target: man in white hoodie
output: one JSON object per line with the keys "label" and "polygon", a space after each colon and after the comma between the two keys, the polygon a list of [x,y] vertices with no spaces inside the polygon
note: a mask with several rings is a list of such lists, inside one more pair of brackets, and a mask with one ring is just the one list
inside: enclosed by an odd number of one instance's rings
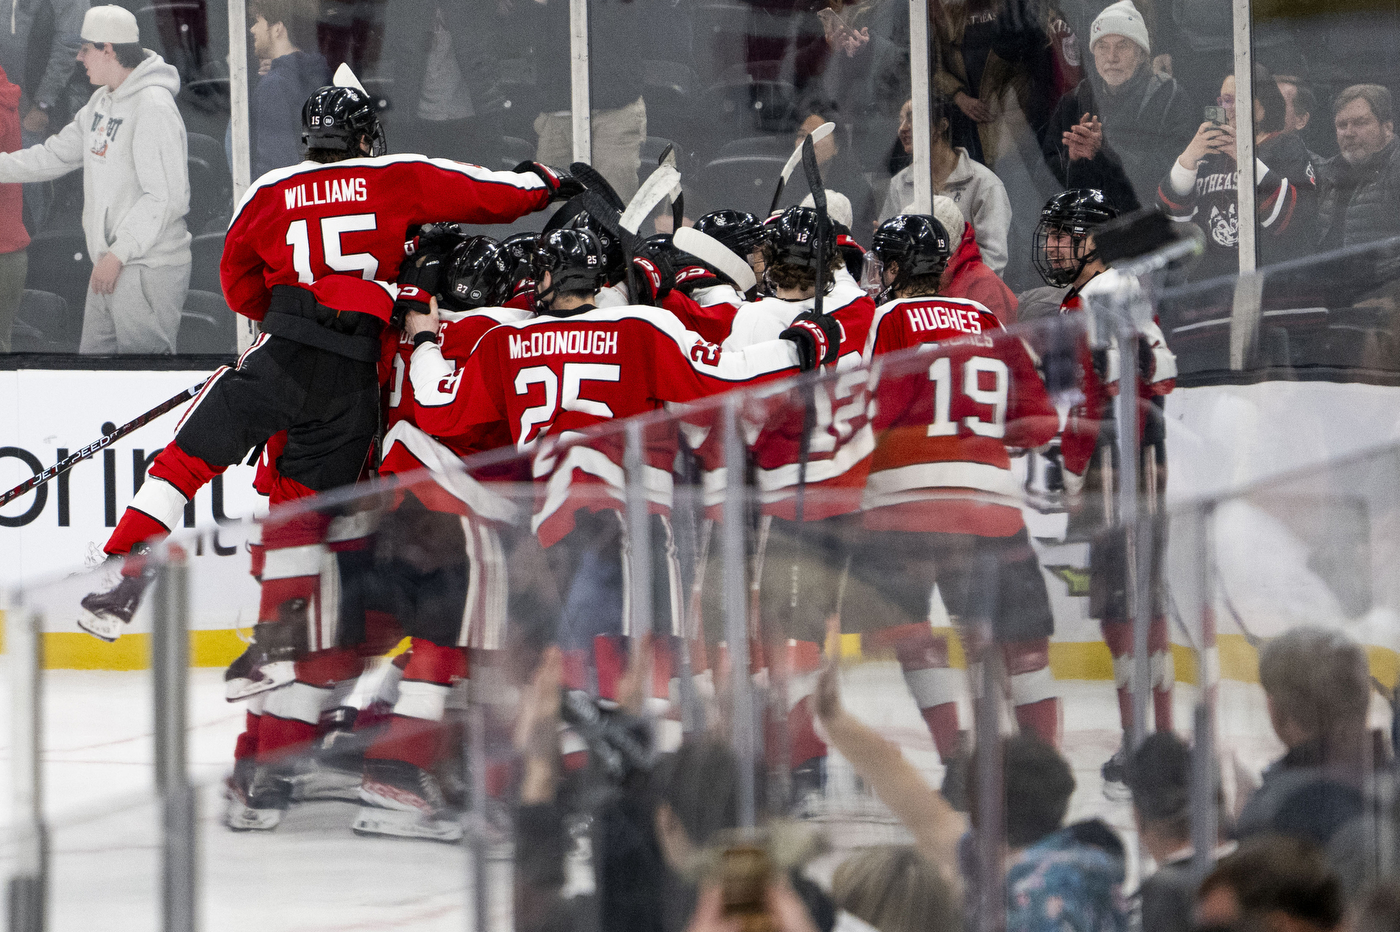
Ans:
{"label": "man in white hoodie", "polygon": [[89,284],[79,352],[89,354],[132,353],[173,354],[190,275],[190,237],[184,219],[189,203],[186,130],[173,98],[179,89],[179,73],[156,53],[140,48],[137,22],[131,11],[111,5],[90,8],[84,19],[78,56],[97,90],[66,127],[43,144],[0,156],[0,182],[33,182],[54,179],[80,167],[84,170],[84,232],[94,267]]}

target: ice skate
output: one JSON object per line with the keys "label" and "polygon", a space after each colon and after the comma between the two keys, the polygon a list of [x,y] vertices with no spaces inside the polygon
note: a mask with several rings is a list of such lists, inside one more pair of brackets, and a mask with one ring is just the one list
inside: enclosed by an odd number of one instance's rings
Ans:
{"label": "ice skate", "polygon": [[348,760],[318,754],[305,760],[289,778],[292,786],[292,801],[305,802],[335,800],[358,802],[361,798],[360,792],[363,776],[360,766],[351,766]]}
{"label": "ice skate", "polygon": [[271,831],[278,826],[290,804],[293,790],[293,783],[280,769],[267,765],[252,766],[251,761],[239,761],[233,774],[225,784],[229,803],[225,816],[225,824],[234,831]]}
{"label": "ice skate", "polygon": [[306,600],[296,598],[283,607],[278,622],[260,622],[254,626],[253,640],[241,655],[232,662],[225,673],[225,689],[227,702],[237,702],[290,683],[295,679],[294,663],[306,631],[304,616]]}
{"label": "ice skate", "polygon": [[124,626],[130,623],[140,604],[142,596],[154,578],[152,573],[144,572],[136,577],[121,577],[114,587],[108,590],[90,593],[79,602],[82,610],[77,620],[78,626],[94,636],[111,643],[120,637]]}
{"label": "ice skate", "polygon": [[437,781],[431,774],[409,763],[393,760],[367,760],[364,779],[360,789],[360,798],[364,803],[353,825],[356,834],[419,838],[449,842],[461,840],[463,832],[461,824],[447,805]]}

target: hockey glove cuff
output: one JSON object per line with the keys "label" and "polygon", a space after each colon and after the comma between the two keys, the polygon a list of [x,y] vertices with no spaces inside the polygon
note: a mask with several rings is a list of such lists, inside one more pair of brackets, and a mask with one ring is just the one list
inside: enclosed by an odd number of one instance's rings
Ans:
{"label": "hockey glove cuff", "polygon": [[799,315],[779,337],[793,342],[797,349],[801,371],[808,371],[819,365],[834,362],[838,356],[840,341],[840,323],[828,315],[817,315],[812,310]]}
{"label": "hockey glove cuff", "polygon": [[636,278],[640,293],[637,297],[639,302],[659,307],[661,302],[672,290],[675,282],[674,274],[666,261],[661,257],[638,256],[633,258],[633,266],[637,273]]}
{"label": "hockey glove cuff", "polygon": [[532,161],[525,161],[515,166],[513,171],[517,173],[532,173],[541,178],[550,194],[549,202],[568,200],[586,191],[586,187],[566,171]]}
{"label": "hockey glove cuff", "polygon": [[402,330],[408,313],[429,313],[432,296],[428,291],[415,285],[399,285],[398,295],[394,303],[389,324],[396,329]]}
{"label": "hockey glove cuff", "polygon": [[441,222],[421,225],[414,236],[405,242],[404,249],[405,256],[412,257],[434,254],[441,256],[447,255],[456,244],[464,240],[466,236],[459,224],[447,222]]}

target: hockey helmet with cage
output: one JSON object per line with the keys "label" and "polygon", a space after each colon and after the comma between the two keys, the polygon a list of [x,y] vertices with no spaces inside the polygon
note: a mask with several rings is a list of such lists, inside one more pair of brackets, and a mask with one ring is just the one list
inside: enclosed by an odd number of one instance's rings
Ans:
{"label": "hockey helmet with cage", "polygon": [[[303,106],[302,115],[302,146],[309,153],[313,151],[328,151],[350,157],[368,156],[374,157],[386,154],[387,146],[385,135],[377,115],[374,101],[363,91],[356,87],[324,86],[312,93]],[[363,139],[368,145],[367,153],[360,145]]]}
{"label": "hockey helmet with cage", "polygon": [[626,256],[622,244],[614,234],[609,231],[586,211],[581,211],[565,224],[565,228],[586,231],[593,235],[603,250],[605,258],[606,284],[616,284],[626,280],[627,270]]}
{"label": "hockey helmet with cage", "polygon": [[[545,308],[552,297],[560,293],[586,293],[593,296],[606,280],[606,260],[603,245],[590,230],[565,228],[552,231],[541,237],[532,256],[531,269],[536,285],[536,303],[538,308]],[[551,277],[548,289],[540,290],[546,273]]]}
{"label": "hockey helmet with cage", "polygon": [[[1044,207],[1035,231],[1032,257],[1036,270],[1048,285],[1062,287],[1074,284],[1088,264],[1096,258],[1096,250],[1089,248],[1088,237],[1098,226],[1119,216],[1118,208],[1098,189],[1079,188],[1068,190],[1054,196]],[[1052,247],[1052,236],[1056,241]]]}
{"label": "hockey helmet with cage", "polygon": [[718,241],[741,258],[747,260],[751,254],[762,246],[765,236],[765,226],[755,214],[733,209],[721,209],[709,213],[699,218],[694,224],[694,228]]}
{"label": "hockey helmet with cage", "polygon": [[480,235],[468,238],[453,248],[448,257],[441,292],[438,296],[440,303],[448,310],[469,310],[482,307],[500,306],[510,295],[512,263],[497,241],[488,236]]}
{"label": "hockey helmet with cage", "polygon": [[948,233],[941,223],[931,215],[919,214],[906,214],[893,217],[881,224],[874,234],[872,249],[884,269],[888,269],[892,263],[897,263],[898,271],[893,281],[887,287],[885,296],[891,296],[912,278],[926,276],[942,276],[951,255],[951,247]]}

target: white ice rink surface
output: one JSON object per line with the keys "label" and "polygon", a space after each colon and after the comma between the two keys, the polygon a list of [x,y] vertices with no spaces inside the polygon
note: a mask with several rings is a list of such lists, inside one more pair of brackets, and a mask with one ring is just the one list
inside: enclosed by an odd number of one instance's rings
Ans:
{"label": "white ice rink surface", "polygon": [[[459,930],[471,928],[466,848],[424,842],[366,839],[350,833],[354,806],[325,802],[294,808],[276,833],[235,834],[222,827],[219,783],[229,767],[234,740],[242,726],[242,708],[223,702],[221,670],[192,670],[189,754],[194,777],[202,785],[199,851],[203,932],[321,932],[376,929]],[[159,814],[153,801],[150,674],[53,670],[46,675],[44,793],[51,826],[50,929],[116,932],[159,929]],[[1065,682],[1065,748],[1079,781],[1070,817],[1101,816],[1127,835],[1132,829],[1128,805],[1104,797],[1098,769],[1119,743],[1116,702],[1110,683]],[[930,739],[893,663],[867,663],[845,671],[846,704],[906,750],[906,755],[936,783],[943,776]],[[1258,687],[1226,683],[1220,700],[1222,744],[1256,772],[1278,752]],[[898,839],[898,829],[870,818],[871,801],[849,792],[849,774],[839,762],[832,767],[837,809],[849,805],[867,815],[850,821],[836,811],[828,824],[838,848]],[[5,735],[0,772],[0,821],[11,822],[9,734]],[[1189,727],[1194,692],[1183,687],[1176,698],[1178,728]],[[8,877],[14,860],[7,831],[0,846],[0,870]],[[0,694],[0,721],[9,722],[8,676]],[[506,913],[495,911],[497,928],[509,928]],[[495,890],[507,890],[504,863]],[[813,872],[823,875],[833,861],[829,858]],[[509,906],[496,896],[498,911]]]}

